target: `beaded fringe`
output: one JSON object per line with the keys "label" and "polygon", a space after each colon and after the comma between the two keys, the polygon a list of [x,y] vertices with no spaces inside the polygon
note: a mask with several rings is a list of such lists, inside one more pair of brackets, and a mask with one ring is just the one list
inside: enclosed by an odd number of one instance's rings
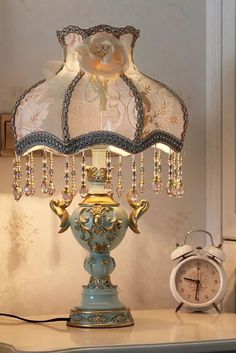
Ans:
{"label": "beaded fringe", "polygon": [[[168,156],[168,175],[166,187],[163,187],[162,162],[162,151],[155,147],[153,154],[153,178],[150,184],[155,194],[159,195],[164,188],[170,197],[180,198],[184,194],[183,171],[183,165],[181,153],[176,153],[171,150]],[[85,197],[88,192],[88,187],[86,183],[86,161],[84,152],[77,159],[74,155],[65,157],[64,178],[64,183],[62,191],[62,198],[66,201],[70,201],[79,191],[80,197]],[[23,195],[28,197],[34,195],[36,191],[35,182],[35,165],[33,151],[24,157],[15,155],[13,162],[13,177],[12,190],[14,198],[18,201]],[[131,155],[131,188],[128,193],[133,201],[137,201],[139,197],[139,193],[144,193],[147,189],[148,185],[147,176],[145,176],[144,159],[144,154],[141,152],[137,169],[137,165],[138,155]],[[40,188],[43,195],[53,196],[56,191],[54,163],[54,158],[53,153],[42,150],[42,164],[41,183]],[[117,182],[116,193],[119,198],[124,194],[123,176],[127,177],[123,171],[123,164],[121,156],[116,156],[113,161],[117,166]],[[112,194],[113,190],[113,170],[111,153],[107,151],[106,158],[107,179],[104,186],[108,194]],[[22,169],[22,165],[25,165],[25,184],[23,185]],[[77,168],[80,163],[80,178],[78,177]]]}

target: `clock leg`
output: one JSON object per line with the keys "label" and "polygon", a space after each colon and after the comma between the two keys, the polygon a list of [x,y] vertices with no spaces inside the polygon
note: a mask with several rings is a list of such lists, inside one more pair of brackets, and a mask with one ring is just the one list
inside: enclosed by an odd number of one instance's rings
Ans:
{"label": "clock leg", "polygon": [[176,306],[175,312],[177,312],[181,309],[184,304],[182,301],[177,307]]}
{"label": "clock leg", "polygon": [[220,313],[220,309],[218,307],[214,302],[212,305],[217,312]]}

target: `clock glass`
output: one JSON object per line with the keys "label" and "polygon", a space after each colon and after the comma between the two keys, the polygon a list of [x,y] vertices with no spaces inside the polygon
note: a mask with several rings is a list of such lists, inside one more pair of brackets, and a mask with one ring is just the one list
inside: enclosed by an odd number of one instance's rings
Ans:
{"label": "clock glass", "polygon": [[212,262],[201,258],[195,259],[193,258],[184,263],[180,266],[176,275],[176,288],[179,295],[185,301],[189,303],[198,304],[205,303],[213,300],[216,296],[220,289],[221,282],[219,272]]}

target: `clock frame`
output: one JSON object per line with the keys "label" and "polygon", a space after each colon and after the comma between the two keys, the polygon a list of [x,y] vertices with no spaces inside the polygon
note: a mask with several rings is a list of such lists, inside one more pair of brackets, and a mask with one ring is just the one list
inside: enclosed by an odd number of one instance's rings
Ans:
{"label": "clock frame", "polygon": [[[219,312],[217,305],[220,303],[224,296],[226,291],[226,287],[227,281],[225,272],[222,266],[217,261],[210,258],[206,256],[200,255],[192,255],[185,258],[178,263],[173,269],[171,273],[170,280],[170,288],[173,295],[175,299],[179,304],[175,311],[177,311],[183,306],[188,309],[194,311],[202,311],[207,310],[213,307]],[[189,301],[181,295],[177,287],[177,277],[179,276],[179,272],[184,265],[194,261],[201,261],[208,262],[212,268],[212,265],[217,272],[219,277],[219,284],[218,289],[214,297],[210,298],[210,299],[203,302],[195,302]],[[193,280],[193,281],[200,284],[201,280]],[[187,282],[186,285],[187,287]]]}

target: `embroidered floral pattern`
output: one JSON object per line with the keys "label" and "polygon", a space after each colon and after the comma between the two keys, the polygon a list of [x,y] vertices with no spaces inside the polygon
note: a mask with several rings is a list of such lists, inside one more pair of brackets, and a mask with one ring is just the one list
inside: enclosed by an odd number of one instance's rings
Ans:
{"label": "embroidered floral pattern", "polygon": [[156,130],[165,131],[181,139],[182,128],[183,130],[184,121],[182,107],[178,99],[168,90],[166,86],[156,81],[152,80],[141,73],[135,72],[131,77],[141,93],[142,100],[144,108],[144,119],[142,135],[144,139],[146,137]]}
{"label": "embroidered floral pattern", "polygon": [[27,95],[23,98],[17,110],[16,117],[16,126],[17,134],[18,138],[21,138],[29,133],[33,131],[40,131],[43,123],[47,117],[49,111],[49,107],[54,101],[53,99],[48,97],[44,90],[41,90],[40,85],[34,89]]}

